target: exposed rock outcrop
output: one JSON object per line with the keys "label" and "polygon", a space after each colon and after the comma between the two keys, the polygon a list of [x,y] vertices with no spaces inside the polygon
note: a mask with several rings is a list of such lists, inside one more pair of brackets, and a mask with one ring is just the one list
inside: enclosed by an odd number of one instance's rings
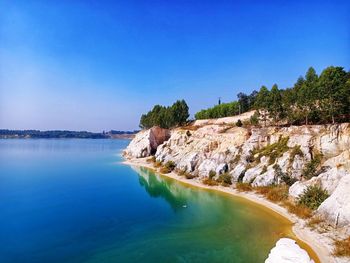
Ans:
{"label": "exposed rock outcrop", "polygon": [[335,227],[350,227],[350,174],[349,174],[341,178],[338,185],[331,196],[324,201],[318,209],[317,212],[318,214],[329,222]]}
{"label": "exposed rock outcrop", "polygon": [[[176,169],[200,177],[208,177],[210,172],[215,172],[217,176],[223,173],[227,173],[232,177],[232,181],[248,183],[254,186],[264,186],[283,183],[286,179],[298,181],[289,189],[290,196],[297,198],[310,185],[319,185],[331,195],[319,208],[318,213],[325,215],[326,220],[337,226],[350,225],[350,213],[344,211],[350,211],[350,196],[346,193],[350,188],[348,179],[350,174],[350,127],[348,123],[333,125],[292,126],[288,127],[244,128],[229,124],[226,119],[203,122],[197,121],[190,128],[177,128],[171,131],[158,128],[140,132],[130,144],[123,154],[134,158],[144,157],[154,154],[157,160],[161,162],[174,161]],[[317,156],[322,156],[316,166],[310,180],[303,176],[304,170]]]}
{"label": "exposed rock outcrop", "polygon": [[307,252],[298,246],[294,240],[287,238],[281,238],[276,244],[276,246],[271,250],[269,255],[267,259],[266,258],[265,263],[313,263],[314,261],[310,259],[310,258]]}
{"label": "exposed rock outcrop", "polygon": [[159,145],[160,145],[170,137],[170,131],[166,129],[163,129],[159,127],[154,127],[147,130],[140,131],[130,143],[126,149],[122,154],[127,157],[137,158],[141,158],[149,156],[155,153]]}

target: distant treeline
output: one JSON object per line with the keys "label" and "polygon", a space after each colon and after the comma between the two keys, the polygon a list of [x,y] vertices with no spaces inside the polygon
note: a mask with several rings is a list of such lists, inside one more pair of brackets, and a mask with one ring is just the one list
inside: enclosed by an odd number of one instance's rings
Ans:
{"label": "distant treeline", "polygon": [[171,128],[177,126],[182,125],[186,123],[189,116],[189,108],[185,101],[186,100],[178,100],[171,106],[167,107],[159,105],[155,105],[152,110],[147,113],[142,115],[140,121],[140,128],[145,129],[150,128],[154,126],[158,126],[164,128]]}
{"label": "distant treeline", "polygon": [[108,132],[107,133],[107,134],[120,135],[130,135],[135,134],[139,132],[139,130],[129,131],[124,131],[112,130]]}
{"label": "distant treeline", "polygon": [[136,133],[138,131],[115,131],[113,130],[109,132],[96,133],[84,131],[78,131],[56,130],[49,131],[31,130],[16,130],[0,129],[0,138],[81,138],[100,139],[109,138],[113,135],[117,134],[118,135],[128,135]]}
{"label": "distant treeline", "polygon": [[242,93],[238,93],[238,100],[230,103],[225,103],[200,111],[195,114],[196,119],[218,118],[236,115],[251,110],[257,110],[261,120],[272,119],[275,124],[282,121],[288,124],[328,123],[337,121],[342,122],[350,120],[350,72],[345,71],[343,67],[338,67],[330,66],[323,70],[319,76],[311,66],[304,76],[300,76],[292,88],[279,89],[276,83],[270,90],[266,87],[262,86],[259,92],[254,91],[249,95]]}

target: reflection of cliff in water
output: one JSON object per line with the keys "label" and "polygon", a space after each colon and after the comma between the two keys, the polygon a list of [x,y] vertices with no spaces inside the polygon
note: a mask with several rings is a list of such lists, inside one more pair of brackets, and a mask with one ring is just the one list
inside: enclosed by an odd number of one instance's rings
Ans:
{"label": "reflection of cliff in water", "polygon": [[176,184],[174,184],[170,181],[164,180],[155,174],[150,170],[146,168],[141,167],[136,169],[139,175],[139,181],[140,185],[144,187],[149,195],[156,198],[160,197],[166,200],[175,211],[182,208],[186,205],[187,201],[184,191],[184,189],[180,189]]}

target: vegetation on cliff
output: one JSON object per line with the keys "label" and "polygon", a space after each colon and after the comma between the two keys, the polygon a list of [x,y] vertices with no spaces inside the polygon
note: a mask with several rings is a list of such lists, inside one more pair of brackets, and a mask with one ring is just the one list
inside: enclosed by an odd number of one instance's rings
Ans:
{"label": "vegetation on cliff", "polygon": [[178,100],[171,106],[167,107],[159,105],[155,105],[152,110],[147,113],[141,116],[139,127],[143,129],[147,129],[154,126],[158,126],[162,128],[170,128],[178,126],[183,125],[187,122],[189,115],[189,108],[185,101],[186,100]]}
{"label": "vegetation on cliff", "polygon": [[284,89],[280,89],[275,83],[270,90],[265,86],[262,86],[259,92],[254,91],[249,95],[239,92],[237,101],[222,104],[200,111],[195,114],[195,119],[203,119],[224,117],[236,115],[252,110],[257,110],[259,117],[265,124],[268,119],[272,120],[274,124],[282,122],[289,124],[311,124],[324,123],[345,122],[350,120],[350,72],[346,72],[343,67],[338,67],[330,66],[323,70],[319,77],[311,66],[304,76],[299,77],[293,87]]}

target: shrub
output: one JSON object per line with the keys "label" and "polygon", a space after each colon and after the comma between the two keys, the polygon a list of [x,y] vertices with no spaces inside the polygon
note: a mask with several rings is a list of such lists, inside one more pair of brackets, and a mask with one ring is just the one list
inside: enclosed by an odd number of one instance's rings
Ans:
{"label": "shrub", "polygon": [[293,178],[286,173],[283,172],[281,168],[278,164],[276,164],[273,166],[274,170],[274,174],[276,179],[279,178],[287,185],[290,186],[296,182],[297,180],[294,178]]}
{"label": "shrub", "polygon": [[227,173],[222,173],[224,174],[221,174],[217,180],[220,183],[225,186],[233,184],[232,183],[232,179],[231,175]]}
{"label": "shrub", "polygon": [[333,252],[335,256],[339,256],[342,257],[346,256],[350,256],[350,236],[345,239],[341,240],[336,240],[334,244],[335,246],[334,252]]}
{"label": "shrub", "polygon": [[301,146],[299,145],[295,145],[292,149],[290,153],[289,161],[291,164],[294,160],[296,155],[299,155],[301,157],[305,156],[304,155],[302,151],[301,150]]}
{"label": "shrub", "polygon": [[315,176],[316,176],[317,167],[320,165],[322,159],[322,155],[320,154],[316,154],[312,160],[306,164],[302,172],[302,176],[307,179],[309,179]]}
{"label": "shrub", "polygon": [[185,176],[186,172],[187,174],[187,169],[179,169],[175,172],[177,172],[179,176]]}
{"label": "shrub", "polygon": [[163,162],[157,161],[154,163],[154,167],[157,168],[161,167],[162,163]]}
{"label": "shrub", "polygon": [[263,186],[255,188],[257,193],[264,195],[268,200],[275,202],[280,202],[287,199],[288,197],[288,188],[284,186],[277,186],[273,185],[271,186]]}
{"label": "shrub", "polygon": [[258,154],[258,158],[259,160],[262,156],[266,156],[269,157],[269,165],[275,163],[276,159],[282,156],[289,148],[287,145],[289,138],[290,137],[280,137],[278,141],[276,143],[270,144],[260,149],[256,149],[252,151],[253,156],[256,154]]}
{"label": "shrub", "polygon": [[234,159],[229,163],[233,164],[237,164],[240,160],[241,158],[241,154],[237,154]]}
{"label": "shrub", "polygon": [[196,175],[189,173],[186,172],[184,175],[186,179],[192,179],[196,177]]}
{"label": "shrub", "polygon": [[216,172],[212,170],[209,172],[209,179],[213,179],[216,175]]}
{"label": "shrub", "polygon": [[163,167],[161,167],[160,172],[163,173],[169,173],[173,171],[175,169],[176,165],[173,161],[167,161]]}
{"label": "shrub", "polygon": [[167,161],[164,166],[166,166],[164,167],[172,171],[173,170],[175,169],[176,165],[173,161]]}
{"label": "shrub", "polygon": [[236,183],[236,189],[241,192],[252,191],[253,189],[253,188],[250,184],[246,183]]}
{"label": "shrub", "polygon": [[323,201],[329,197],[329,195],[327,191],[322,189],[320,186],[314,185],[316,186],[309,186],[304,190],[303,194],[299,197],[297,201],[299,205],[303,205],[313,210],[316,210],[320,205]]}
{"label": "shrub", "polygon": [[316,216],[312,217],[307,223],[307,226],[311,228],[314,228],[324,222],[324,220],[318,216]]}
{"label": "shrub", "polygon": [[292,186],[297,180],[297,179],[292,177],[286,173],[283,173],[282,177],[281,178],[284,183],[289,186]]}
{"label": "shrub", "polygon": [[236,123],[237,128],[238,127],[242,127],[243,125],[242,121],[239,119],[238,120]]}
{"label": "shrub", "polygon": [[156,161],[156,160],[155,156],[153,156],[149,158],[145,161],[148,163],[155,163]]}
{"label": "shrub", "polygon": [[259,123],[259,115],[256,111],[250,118],[250,121],[251,125],[258,125]]}
{"label": "shrub", "polygon": [[303,205],[294,204],[294,203],[287,201],[282,204],[287,208],[288,212],[289,212],[296,215],[297,216],[304,219],[310,218],[312,215],[312,210],[309,208]]}
{"label": "shrub", "polygon": [[216,181],[209,178],[204,178],[202,181],[203,184],[211,186],[215,186],[218,185],[218,181],[217,183]]}
{"label": "shrub", "polygon": [[251,153],[246,157],[246,161],[249,163],[253,163],[255,160],[254,154],[254,150],[249,152]]}

